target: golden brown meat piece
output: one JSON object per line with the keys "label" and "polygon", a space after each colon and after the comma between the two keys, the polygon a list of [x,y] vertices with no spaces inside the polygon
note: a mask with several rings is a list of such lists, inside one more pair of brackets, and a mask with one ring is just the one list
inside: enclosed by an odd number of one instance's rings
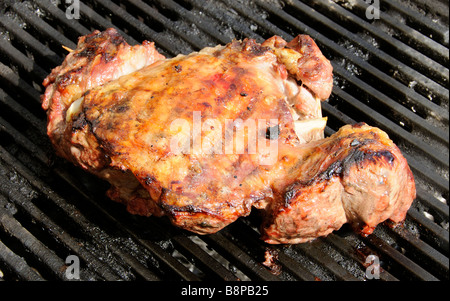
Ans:
{"label": "golden brown meat piece", "polygon": [[[247,216],[254,207],[264,210],[263,238],[270,243],[298,243],[326,234],[346,223],[371,227],[387,219],[398,222],[403,219],[415,196],[414,181],[406,161],[398,149],[381,130],[362,124],[344,127],[332,137],[324,139],[320,101],[330,96],[332,84],[332,67],[309,36],[300,35],[289,43],[276,36],[260,44],[248,39],[169,59],[162,59],[153,53],[153,61],[135,72],[111,79],[95,87],[89,87],[65,104],[58,114],[49,114],[49,123],[58,115],[58,129],[48,133],[60,138],[51,141],[65,141],[54,146],[68,159],[112,183],[108,194],[112,199],[124,203],[132,214],[167,216],[175,225],[200,234],[214,233],[242,216]],[[57,70],[52,78],[65,78],[65,70]],[[60,89],[60,83],[56,81],[46,89]],[[77,52],[89,46],[89,42],[79,44]],[[43,104],[49,101],[47,92]],[[108,40],[110,33],[101,38]],[[67,66],[73,64],[66,59]]]}
{"label": "golden brown meat piece", "polygon": [[128,45],[122,36],[115,29],[111,28],[101,32],[97,30],[90,34],[79,38],[77,48],[69,53],[61,65],[53,69],[44,81],[42,86],[47,87],[45,93],[42,97],[42,107],[47,110],[48,120],[47,133],[59,154],[69,160],[73,162],[73,155],[70,151],[71,143],[67,140],[64,131],[67,127],[66,122],[66,111],[73,102],[83,96],[85,92],[95,87],[151,64],[158,60],[164,59],[163,55],[159,54],[154,47],[154,43],[145,41],[140,45],[133,46]]}

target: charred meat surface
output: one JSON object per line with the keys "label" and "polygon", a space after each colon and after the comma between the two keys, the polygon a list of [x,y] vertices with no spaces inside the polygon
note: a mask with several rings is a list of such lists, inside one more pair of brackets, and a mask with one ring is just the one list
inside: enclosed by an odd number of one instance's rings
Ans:
{"label": "charred meat surface", "polygon": [[166,59],[156,52],[152,42],[130,47],[112,28],[80,38],[77,49],[69,54],[61,66],[54,69],[44,83],[47,88],[42,104],[48,113],[48,133],[59,155],[110,182],[109,197],[126,205],[129,212],[146,216],[165,215],[177,226],[201,234],[215,233],[242,216],[247,216],[254,206],[264,212],[265,220],[261,228],[264,241],[271,243],[299,243],[325,235],[347,223],[371,228],[387,219],[397,222],[402,220],[415,197],[414,180],[404,157],[383,131],[363,124],[345,126],[332,136],[324,139],[325,120],[322,116],[320,102],[329,97],[332,87],[332,66],[309,36],[301,35],[289,42],[275,36],[260,44],[253,40],[233,41],[224,46],[208,47],[198,52]]}

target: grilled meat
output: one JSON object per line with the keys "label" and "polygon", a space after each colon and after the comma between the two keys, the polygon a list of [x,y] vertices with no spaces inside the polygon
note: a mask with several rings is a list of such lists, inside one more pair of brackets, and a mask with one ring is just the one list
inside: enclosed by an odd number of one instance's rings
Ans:
{"label": "grilled meat", "polygon": [[346,125],[333,135],[325,139],[294,147],[286,146],[280,147],[281,165],[284,174],[273,181],[272,189],[277,196],[266,207],[266,216],[262,227],[263,239],[269,243],[301,243],[330,233],[340,228],[344,223],[348,223],[365,234],[370,234],[378,224],[388,219],[398,223],[403,220],[415,196],[414,178],[398,147],[394,145],[385,132],[362,123],[352,125]]}
{"label": "grilled meat", "polygon": [[302,34],[289,43],[276,36],[260,44],[250,39],[204,49],[198,52],[167,59],[158,54],[151,43],[131,47],[120,38],[115,30],[96,32],[80,39],[77,49],[43,82],[47,89],[43,99],[43,107],[48,110],[48,133],[59,154],[111,183],[107,196],[124,204],[132,214],[166,216],[177,226],[201,234],[214,233],[242,216],[247,216],[254,206],[266,213],[262,228],[263,238],[269,243],[299,243],[327,234],[347,222],[370,229],[388,218],[397,222],[403,219],[415,196],[414,180],[404,157],[383,131],[363,124],[344,127],[333,136],[323,139],[324,119],[321,114],[320,101],[329,97],[332,87],[332,67],[311,38]]}
{"label": "grilled meat", "polygon": [[[53,69],[50,75],[44,80],[43,84],[46,89],[45,93],[42,97],[42,107],[47,110],[48,120],[47,132],[58,153],[69,161],[73,161],[73,155],[70,150],[72,143],[66,139],[64,132],[67,127],[66,123],[71,113],[66,111],[73,102],[83,96],[85,92],[95,87],[151,64],[157,60],[164,59],[164,56],[157,52],[153,43],[145,41],[140,45],[133,46],[128,45],[122,36],[114,29],[110,28],[102,32],[97,30],[88,35],[80,37],[76,49],[69,53],[61,65]],[[81,160],[76,163],[84,165]]]}

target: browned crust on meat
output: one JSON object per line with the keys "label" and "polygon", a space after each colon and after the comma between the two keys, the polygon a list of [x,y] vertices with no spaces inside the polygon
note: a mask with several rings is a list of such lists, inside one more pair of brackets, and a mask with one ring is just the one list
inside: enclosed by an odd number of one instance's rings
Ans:
{"label": "browned crust on meat", "polygon": [[315,93],[318,98],[323,99],[327,99],[330,95],[332,91],[333,81],[333,77],[332,73],[333,69],[331,64],[328,59],[325,58],[317,45],[311,37],[307,35],[299,35],[288,43],[286,47],[297,51],[303,55],[297,62],[297,79],[302,81],[302,83]]}
{"label": "browned crust on meat", "polygon": [[415,188],[413,175],[400,151],[387,136],[384,132],[363,124],[358,124],[354,126],[344,126],[334,135],[309,150],[310,153],[321,153],[328,154],[311,162],[304,162],[304,168],[314,165],[320,165],[319,169],[309,168],[315,173],[305,172],[283,191],[279,192],[280,197],[271,204],[262,228],[264,240],[269,243],[301,243],[329,233],[340,228],[345,223],[350,223],[356,228],[373,227],[382,222],[389,219],[395,222],[403,220],[412,202],[415,198]]}
{"label": "browned crust on meat", "polygon": [[[47,132],[50,139],[59,155],[74,163],[95,168],[95,160],[102,160],[100,154],[96,151],[95,139],[80,137],[70,137],[75,130],[81,130],[83,125],[79,122],[73,125],[66,121],[66,112],[72,102],[83,96],[86,92],[95,87],[103,84],[121,75],[135,71],[128,67],[131,60],[140,60],[138,64],[144,66],[165,58],[156,51],[153,43],[145,41],[140,45],[130,46],[115,29],[110,28],[101,32],[96,30],[89,34],[79,38],[77,48],[68,54],[62,64],[54,69],[43,81],[43,85],[46,89],[45,94],[41,96],[42,106],[47,112],[48,119]],[[89,148],[78,149],[74,155],[72,149],[73,145],[89,145]],[[83,134],[89,134],[85,129]],[[84,158],[73,158],[82,156]]]}
{"label": "browned crust on meat", "polygon": [[[145,216],[166,214],[176,226],[201,234],[215,233],[240,217],[248,215],[254,206],[266,211],[266,220],[262,229],[267,243],[296,243],[326,235],[346,222],[371,227],[387,219],[398,221],[403,219],[415,196],[414,180],[404,157],[383,131],[363,124],[343,127],[330,138],[301,145],[295,133],[290,106],[295,106],[302,117],[317,118],[320,114],[320,101],[330,96],[332,83],[332,67],[309,36],[300,35],[289,43],[276,36],[261,44],[250,38],[164,61],[151,43],[130,47],[113,29],[101,33],[97,31],[80,39],[77,49],[69,54],[61,66],[54,69],[44,83],[47,89],[43,99],[43,107],[48,110],[48,133],[59,154],[111,183],[108,197],[124,204],[129,212]],[[258,163],[258,154],[230,154],[201,152],[177,154],[170,148],[169,141],[177,133],[169,127],[176,118],[185,119],[192,130],[193,111],[200,112],[203,119],[213,118],[225,125],[225,120],[274,119],[278,124],[267,123],[261,132],[267,140],[276,140],[279,146],[276,162],[268,167]],[[78,97],[83,97],[79,111],[71,116],[65,116],[69,107]],[[217,133],[211,130],[209,138],[224,137],[226,133],[223,129]],[[277,128],[275,138],[267,134],[267,128]],[[142,59],[146,68],[132,65]],[[292,94],[293,102],[287,103],[287,92]],[[237,134],[233,131],[231,143],[235,144]],[[245,146],[248,150],[248,132]]]}
{"label": "browned crust on meat", "polygon": [[[291,74],[295,76],[297,80],[310,89],[319,99],[324,100],[328,98],[331,94],[333,85],[333,68],[329,60],[323,54],[313,39],[307,35],[299,35],[291,41],[287,42],[279,36],[275,36],[265,41],[262,45],[273,48],[275,52]],[[294,50],[299,55],[289,53],[288,49]]]}

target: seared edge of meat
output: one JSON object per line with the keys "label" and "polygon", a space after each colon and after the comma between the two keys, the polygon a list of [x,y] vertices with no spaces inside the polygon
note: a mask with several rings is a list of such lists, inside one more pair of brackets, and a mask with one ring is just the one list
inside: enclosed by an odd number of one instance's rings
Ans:
{"label": "seared edge of meat", "polygon": [[[155,50],[153,42],[144,41],[142,45],[130,46],[113,27],[101,32],[96,30],[90,34],[79,38],[77,48],[68,54],[60,66],[56,67],[43,81],[43,85],[46,89],[45,94],[41,96],[42,106],[47,112],[48,119],[47,132],[59,155],[75,163],[82,163],[84,159],[73,160],[82,156],[88,158],[87,154],[81,154],[84,150],[76,147],[65,134],[68,125],[73,112],[66,117],[66,113],[74,101],[79,100],[88,91],[107,82],[151,64],[165,58]],[[93,145],[96,141],[90,141],[89,146]],[[80,106],[78,101],[75,105]]]}
{"label": "seared edge of meat", "polygon": [[291,41],[287,42],[279,36],[275,36],[264,41],[262,45],[273,49],[278,58],[286,67],[289,72],[294,75],[301,85],[305,85],[318,99],[323,100],[327,99],[331,95],[333,84],[333,68],[330,62],[322,53],[318,46],[310,36],[306,35],[299,35]]}
{"label": "seared edge of meat", "polygon": [[362,124],[344,126],[332,136],[321,141],[316,141],[299,148],[298,155],[302,163],[298,170],[299,176],[292,183],[275,193],[278,197],[266,207],[266,217],[262,226],[263,238],[267,243],[301,243],[330,233],[338,229],[345,223],[349,223],[369,235],[376,225],[388,219],[398,223],[403,220],[416,195],[414,178],[405,159],[396,145],[388,138],[387,134],[379,129]]}

